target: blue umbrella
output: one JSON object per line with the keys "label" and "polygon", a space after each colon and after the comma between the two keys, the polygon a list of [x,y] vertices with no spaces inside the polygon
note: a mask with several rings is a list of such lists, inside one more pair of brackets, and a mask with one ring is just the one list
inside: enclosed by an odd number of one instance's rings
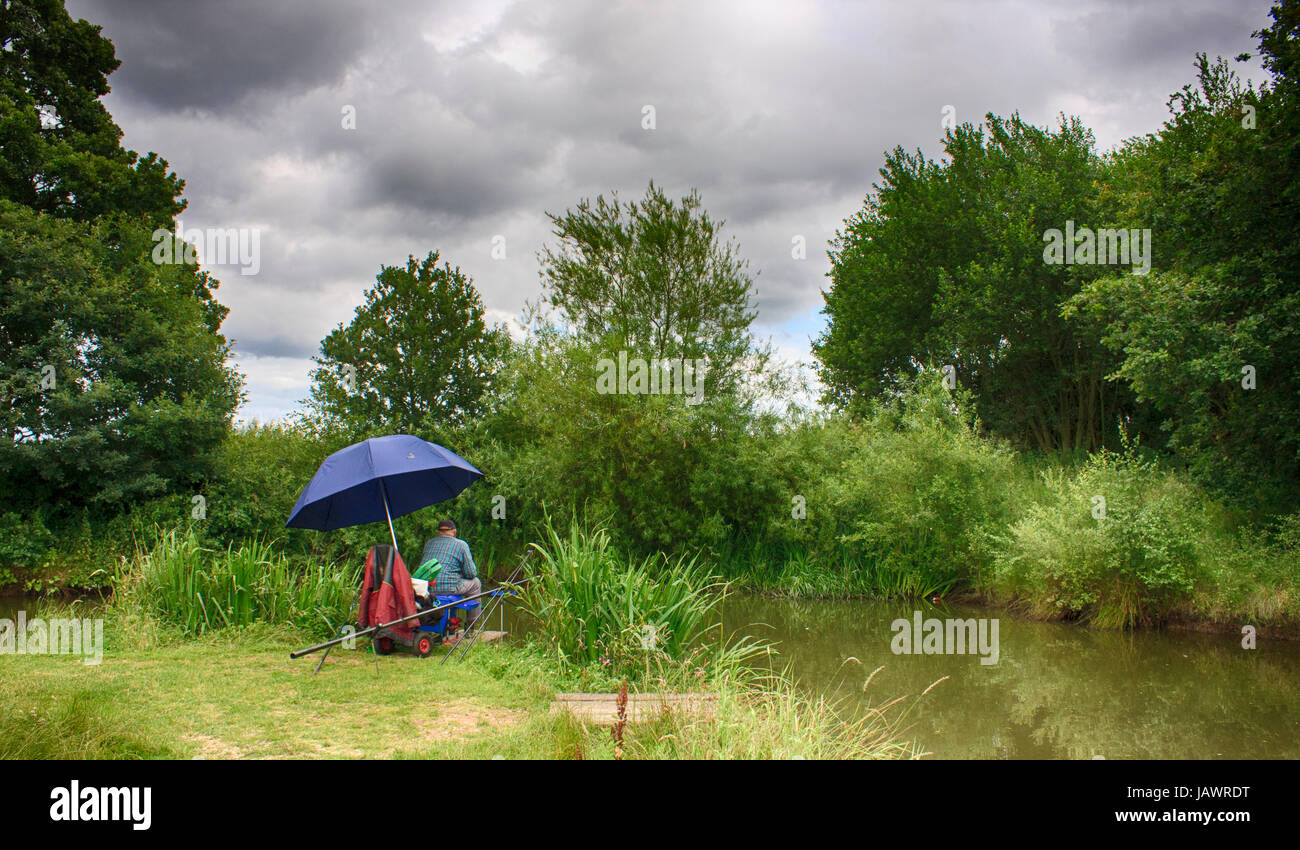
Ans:
{"label": "blue umbrella", "polygon": [[325,460],[301,494],[286,523],[287,527],[329,530],[387,520],[395,549],[397,545],[392,519],[454,497],[484,474],[451,450],[410,435],[400,434],[365,440],[334,453]]}

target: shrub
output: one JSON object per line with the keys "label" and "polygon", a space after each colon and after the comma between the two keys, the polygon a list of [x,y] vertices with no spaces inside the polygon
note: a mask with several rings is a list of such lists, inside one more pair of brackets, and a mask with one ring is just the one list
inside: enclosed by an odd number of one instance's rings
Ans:
{"label": "shrub", "polygon": [[1093,455],[1077,473],[1047,473],[1048,496],[1030,507],[1028,515],[1011,526],[997,559],[997,585],[1006,595],[1027,605],[1034,614],[1048,618],[1082,618],[1107,627],[1151,625],[1191,593],[1201,573],[1198,542],[1205,529],[1204,507],[1194,489],[1183,479],[1139,458],[1131,447],[1121,454],[1106,451]]}
{"label": "shrub", "polygon": [[937,378],[923,378],[897,399],[877,406],[862,423],[840,427],[832,434],[844,444],[838,466],[809,481],[813,489],[808,498],[809,521],[821,527],[813,539],[814,552],[827,564],[848,564],[858,575],[852,583],[862,591],[881,598],[912,598],[944,593],[960,583],[978,585],[980,572],[991,562],[986,535],[1010,521],[1011,494],[1017,479],[1013,455],[977,434],[977,424],[963,416],[958,405]]}
{"label": "shrub", "polygon": [[0,516],[0,586],[12,583],[18,578],[19,571],[32,569],[40,564],[46,551],[53,544],[53,536],[46,527],[38,510],[28,520],[16,513],[8,512]]}

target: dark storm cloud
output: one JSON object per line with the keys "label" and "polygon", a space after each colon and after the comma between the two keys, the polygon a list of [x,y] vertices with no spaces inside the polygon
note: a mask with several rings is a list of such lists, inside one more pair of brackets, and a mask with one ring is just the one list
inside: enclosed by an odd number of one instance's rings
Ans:
{"label": "dark storm cloud", "polygon": [[70,10],[96,23],[117,22],[107,33],[114,42],[123,65],[112,78],[113,88],[140,103],[161,111],[196,109],[224,112],[251,94],[295,91],[337,83],[376,36],[376,20],[363,3],[324,3],[311,0],[289,0],[174,4],[147,0],[114,0],[110,3],[68,3]]}
{"label": "dark storm cloud", "polygon": [[[67,0],[73,14],[103,25],[122,62],[107,103],[132,149],[159,151],[187,182],[186,227],[257,227],[262,235],[262,272],[249,278],[221,267],[219,298],[232,308],[225,327],[249,376],[252,412],[265,416],[306,395],[309,360],[325,334],[349,317],[380,267],[436,250],[473,277],[494,320],[508,320],[539,293],[536,253],[552,236],[544,212],[559,213],[598,193],[638,199],[651,179],[676,198],[697,187],[712,217],[724,220],[756,277],[760,334],[771,334],[787,355],[806,358],[827,278],[826,243],[869,192],[886,151],[898,146],[940,155],[941,109],[952,105],[959,121],[979,122],[988,111],[1054,124],[1057,113],[1080,114],[1104,147],[1159,126],[1168,94],[1190,80],[1195,51],[1231,54],[1253,48],[1249,32],[1267,24],[1267,0],[1240,3],[1008,2],[851,3],[847,2],[509,2],[307,2],[177,4],[139,0]],[[506,258],[491,257],[492,239],[505,239]],[[806,260],[790,256],[796,236],[806,243]],[[641,126],[646,105],[655,108],[655,130]],[[356,129],[341,126],[345,110],[355,111]]]}
{"label": "dark storm cloud", "polygon": [[1251,52],[1256,44],[1250,33],[1266,25],[1271,0],[1244,0],[1230,4],[1212,0],[1185,2],[1180,2],[1107,4],[1054,23],[1053,33],[1057,49],[1098,69],[1112,68],[1121,73],[1162,66],[1189,69],[1196,51],[1230,58],[1240,52]]}

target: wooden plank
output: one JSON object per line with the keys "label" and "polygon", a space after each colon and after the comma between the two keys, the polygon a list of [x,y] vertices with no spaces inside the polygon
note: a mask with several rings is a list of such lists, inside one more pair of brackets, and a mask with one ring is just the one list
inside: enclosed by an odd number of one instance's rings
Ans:
{"label": "wooden plank", "polygon": [[[666,712],[680,713],[692,717],[708,718],[716,715],[716,695],[703,693],[629,693],[626,710],[628,722],[643,722],[656,719]],[[567,712],[580,721],[601,725],[612,725],[617,719],[617,694],[595,693],[558,693],[550,706],[551,717]]]}
{"label": "wooden plank", "polygon": [[[628,692],[628,704],[635,702],[667,702],[671,703],[701,700],[716,700],[716,694],[698,692],[694,693],[661,693],[657,692],[641,693]],[[618,693],[602,693],[562,692],[555,695],[555,701],[560,702],[609,701],[617,701]]]}
{"label": "wooden plank", "polygon": [[[488,630],[484,630],[478,635],[477,643],[490,643],[502,640],[509,634],[505,631]],[[472,640],[474,635],[470,635],[466,640]]]}

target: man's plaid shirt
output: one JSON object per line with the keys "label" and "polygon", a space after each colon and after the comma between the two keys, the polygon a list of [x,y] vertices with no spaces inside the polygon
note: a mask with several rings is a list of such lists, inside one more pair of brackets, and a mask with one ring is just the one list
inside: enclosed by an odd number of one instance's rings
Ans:
{"label": "man's plaid shirt", "polygon": [[420,565],[432,558],[436,558],[442,566],[434,584],[434,592],[438,594],[455,594],[460,583],[464,580],[477,578],[477,570],[468,543],[450,535],[437,535],[426,542],[421,558]]}

